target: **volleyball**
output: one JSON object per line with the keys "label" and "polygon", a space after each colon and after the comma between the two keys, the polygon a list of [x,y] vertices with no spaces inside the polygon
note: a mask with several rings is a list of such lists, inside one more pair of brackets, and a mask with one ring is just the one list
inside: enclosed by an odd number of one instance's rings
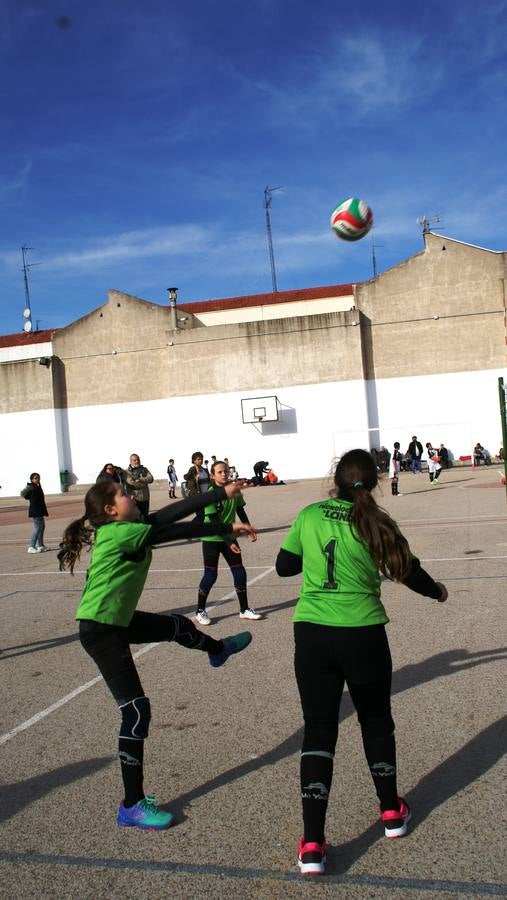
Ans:
{"label": "volleyball", "polygon": [[371,209],[363,200],[356,198],[350,198],[340,203],[333,211],[330,220],[331,227],[338,238],[347,241],[356,241],[364,237],[369,231],[373,224],[373,215]]}

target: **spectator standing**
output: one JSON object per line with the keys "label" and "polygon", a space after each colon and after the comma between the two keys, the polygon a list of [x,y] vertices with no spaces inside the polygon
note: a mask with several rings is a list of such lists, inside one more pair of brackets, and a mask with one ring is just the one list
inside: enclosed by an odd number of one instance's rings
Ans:
{"label": "spectator standing", "polygon": [[411,460],[411,470],[414,475],[417,472],[422,473],[422,467],[421,462],[423,451],[422,443],[418,441],[417,436],[414,435],[408,447],[407,452],[410,456]]}
{"label": "spectator standing", "polygon": [[45,518],[49,515],[45,502],[45,496],[40,481],[40,474],[34,471],[30,476],[30,480],[21,492],[21,496],[25,499],[29,501],[28,515],[33,521],[33,531],[29,547],[27,549],[27,553],[36,553],[45,552],[47,549],[44,543]]}
{"label": "spectator standing", "polygon": [[[210,476],[208,468],[203,465],[203,455],[202,451],[195,451],[191,458],[192,464],[185,476],[186,488],[189,496],[197,496],[200,494],[204,494],[208,491],[210,484]],[[196,513],[196,519],[200,521],[204,521],[204,508],[200,508]]]}
{"label": "spectator standing", "polygon": [[149,514],[150,496],[149,484],[153,482],[153,476],[149,470],[141,464],[140,458],[138,454],[134,453],[130,455],[130,463],[126,472],[126,486],[127,492],[135,501],[142,516],[146,516]]}
{"label": "spectator standing", "polygon": [[389,451],[382,445],[380,448],[378,455],[378,468],[381,473],[386,473],[389,471],[391,455]]}
{"label": "spectator standing", "polygon": [[118,484],[123,484],[126,478],[126,473],[122,468],[110,463],[106,463],[97,477],[96,484],[105,481],[112,481]]}
{"label": "spectator standing", "polygon": [[168,494],[170,499],[176,499],[175,491],[178,480],[174,464],[174,459],[170,458],[167,469],[168,481]]}

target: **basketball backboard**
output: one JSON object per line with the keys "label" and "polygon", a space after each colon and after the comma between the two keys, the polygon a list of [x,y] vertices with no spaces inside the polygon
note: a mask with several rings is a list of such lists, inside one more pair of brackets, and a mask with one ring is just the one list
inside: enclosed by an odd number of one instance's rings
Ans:
{"label": "basketball backboard", "polygon": [[264,422],[271,422],[278,421],[278,401],[276,396],[263,396],[259,397],[245,398],[241,400],[242,414],[242,419],[244,424],[256,424]]}

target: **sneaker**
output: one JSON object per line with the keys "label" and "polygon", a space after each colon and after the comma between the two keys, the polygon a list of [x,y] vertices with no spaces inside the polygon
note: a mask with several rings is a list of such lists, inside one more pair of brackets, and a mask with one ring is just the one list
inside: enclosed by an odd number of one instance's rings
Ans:
{"label": "sneaker", "polygon": [[47,552],[48,548],[44,545],[39,545],[38,550],[38,552]]}
{"label": "sneaker", "polygon": [[117,818],[117,825],[127,827],[137,827],[144,830],[161,830],[169,828],[173,823],[175,816],[171,813],[159,810],[153,797],[147,796],[130,808],[125,807],[123,801],[119,804]]}
{"label": "sneaker", "polygon": [[39,551],[37,548],[30,546],[27,548],[27,552],[30,553],[38,553]]}
{"label": "sneaker", "polygon": [[208,626],[211,624],[211,620],[208,615],[205,609],[200,609],[195,616],[197,623],[202,626]]}
{"label": "sneaker", "polygon": [[254,620],[258,620],[262,618],[260,614],[256,613],[254,609],[248,608],[239,614],[240,619]]}
{"label": "sneaker", "polygon": [[403,798],[398,798],[399,806],[399,810],[389,810],[381,811],[381,820],[384,824],[385,828],[385,836],[390,839],[404,836],[407,832],[407,824],[411,818],[411,809]]}
{"label": "sneaker", "polygon": [[299,840],[298,851],[298,865],[300,870],[303,875],[320,875],[324,874],[324,866],[326,859],[327,844],[325,838],[322,844],[314,842],[305,843],[303,837]]}
{"label": "sneaker", "polygon": [[208,653],[209,658],[209,662],[212,667],[219,667],[223,665],[231,655],[238,653],[245,649],[251,643],[252,637],[250,632],[246,631],[234,636],[223,638],[223,650],[218,654],[212,654]]}

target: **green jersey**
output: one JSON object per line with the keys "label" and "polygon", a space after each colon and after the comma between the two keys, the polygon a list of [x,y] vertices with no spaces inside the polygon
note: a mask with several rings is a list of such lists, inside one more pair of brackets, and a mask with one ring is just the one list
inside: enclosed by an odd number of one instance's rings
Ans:
{"label": "green jersey", "polygon": [[293,618],[294,622],[303,621],[324,625],[350,627],[385,623],[389,621],[380,599],[380,574],[366,544],[354,536],[350,522],[351,502],[335,499],[329,499],[309,505],[300,512],[283,543],[282,548],[301,557],[303,561],[303,582]]}
{"label": "green jersey", "polygon": [[152,557],[151,546],[145,546],[145,541],[151,531],[151,525],[139,522],[112,522],[100,527],[97,531],[82,597],[76,613],[76,620],[91,620],[103,623],[125,627],[129,625],[143,589]]}
{"label": "green jersey", "polygon": [[[244,498],[240,496],[225,499],[216,504],[205,507],[204,514],[204,523],[209,524],[218,523],[233,524],[236,518],[236,510],[246,505]],[[235,534],[228,535],[215,535],[203,537],[200,540],[211,542],[221,542],[230,543],[235,540]],[[212,486],[208,489],[212,490]]]}

